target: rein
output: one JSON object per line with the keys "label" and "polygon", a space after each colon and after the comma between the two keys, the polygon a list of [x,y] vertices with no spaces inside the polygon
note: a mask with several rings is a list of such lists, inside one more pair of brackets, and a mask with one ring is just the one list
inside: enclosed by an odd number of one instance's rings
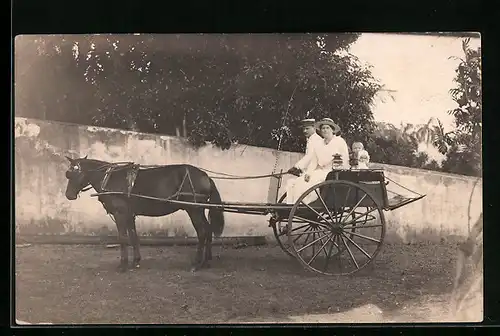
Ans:
{"label": "rein", "polygon": [[[210,178],[215,179],[238,180],[243,180],[260,179],[274,177],[278,178],[290,173],[284,172],[261,175],[247,176],[242,176],[234,175],[212,171],[201,167],[196,167],[205,172],[214,174],[222,176],[210,176]],[[125,169],[133,165],[133,162],[116,162],[104,164],[94,169],[85,170],[88,172],[94,172],[101,171],[114,167],[117,171],[121,168]],[[142,167],[160,167],[163,165],[147,165]],[[90,185],[89,187],[82,189],[82,192],[86,191],[92,188]]]}
{"label": "rein", "polygon": [[217,172],[202,168],[199,168],[200,170],[211,173],[215,174],[222,175],[221,177],[210,177],[213,179],[219,179],[238,180],[259,179],[263,178],[276,177],[280,177],[289,173],[286,172],[282,173],[276,173],[263,175],[247,176],[241,176],[222,173]]}

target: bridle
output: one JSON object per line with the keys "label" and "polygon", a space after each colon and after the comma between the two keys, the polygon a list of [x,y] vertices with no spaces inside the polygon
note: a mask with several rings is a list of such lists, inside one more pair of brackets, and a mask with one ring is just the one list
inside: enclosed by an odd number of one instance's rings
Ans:
{"label": "bridle", "polygon": [[[73,162],[72,161],[70,169],[66,171],[66,177],[70,180],[76,176],[76,174],[80,174],[84,173],[79,162]],[[77,193],[78,198],[80,194],[80,193],[85,192],[93,188],[90,183],[90,181],[88,181]]]}
{"label": "bridle", "polygon": [[[93,172],[97,172],[101,171],[108,170],[115,168],[121,164],[130,165],[130,162],[121,162],[109,163],[105,163],[93,169],[89,169],[84,171],[81,166],[80,162],[71,161],[71,167],[66,172],[66,177],[69,179],[76,176],[76,174],[88,173]],[[85,192],[93,188],[90,181],[84,185],[82,189],[78,193],[78,197],[80,193]]]}

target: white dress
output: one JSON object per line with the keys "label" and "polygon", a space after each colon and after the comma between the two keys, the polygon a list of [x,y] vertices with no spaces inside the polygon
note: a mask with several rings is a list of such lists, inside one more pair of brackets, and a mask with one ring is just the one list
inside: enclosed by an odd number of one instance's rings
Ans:
{"label": "white dress", "polygon": [[357,155],[357,160],[358,164],[354,166],[350,167],[353,169],[369,169],[368,164],[369,160],[370,162],[370,157],[367,151],[365,150],[360,150]]}
{"label": "white dress", "polygon": [[[287,185],[287,204],[294,204],[302,194],[308,189],[314,185],[325,180],[328,173],[332,170],[333,160],[333,156],[336,154],[340,154],[343,162],[341,168],[345,169],[349,169],[349,154],[348,147],[344,139],[338,136],[334,136],[332,140],[327,144],[323,141],[323,145],[316,148],[305,172],[306,173],[295,179],[290,181]],[[317,199],[316,193],[312,192],[302,201],[305,203],[310,203]],[[305,179],[306,174],[310,176],[310,180],[306,183]]]}

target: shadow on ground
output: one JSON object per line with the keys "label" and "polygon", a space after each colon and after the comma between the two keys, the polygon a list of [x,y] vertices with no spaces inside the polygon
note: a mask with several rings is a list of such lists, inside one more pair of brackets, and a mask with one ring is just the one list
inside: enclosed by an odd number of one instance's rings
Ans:
{"label": "shadow on ground", "polygon": [[289,316],[342,313],[366,305],[373,305],[381,309],[384,316],[389,316],[424,297],[448,294],[452,288],[456,245],[386,245],[371,269],[355,276],[333,278],[310,273],[276,247],[253,247],[238,249],[214,246],[214,259],[210,269],[194,273],[189,272],[189,263],[195,251],[194,247],[142,248],[143,260],[141,268],[121,274],[115,272],[119,257],[119,250],[95,246],[65,246],[35,245],[16,249],[16,318],[34,323],[42,321],[58,324],[75,323],[151,323],[156,324],[185,323],[230,323],[255,320],[260,322],[287,321]]}

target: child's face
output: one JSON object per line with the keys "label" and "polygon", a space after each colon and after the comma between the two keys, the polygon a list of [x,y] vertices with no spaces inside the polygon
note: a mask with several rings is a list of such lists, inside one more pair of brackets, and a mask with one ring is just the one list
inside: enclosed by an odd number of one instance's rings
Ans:
{"label": "child's face", "polygon": [[357,152],[363,149],[363,145],[359,143],[356,143],[352,145],[352,150],[355,152]]}

